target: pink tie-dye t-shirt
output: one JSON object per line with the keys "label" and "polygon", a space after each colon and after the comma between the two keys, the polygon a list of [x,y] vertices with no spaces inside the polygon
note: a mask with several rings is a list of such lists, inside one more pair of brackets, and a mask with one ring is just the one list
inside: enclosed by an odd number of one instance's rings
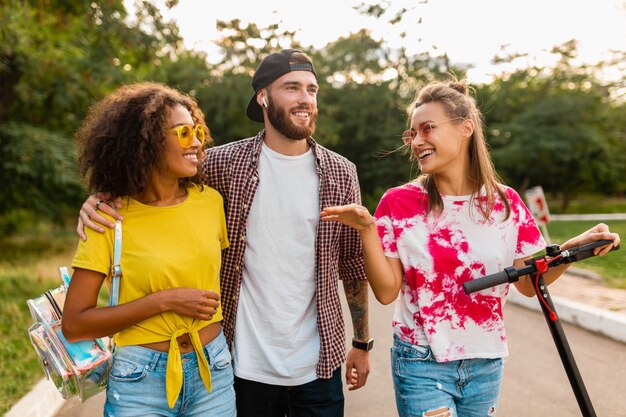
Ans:
{"label": "pink tie-dye t-shirt", "polygon": [[[415,182],[388,190],[382,198],[375,215],[379,234],[386,257],[400,258],[405,276],[393,317],[394,333],[403,340],[416,345],[429,345],[436,360],[440,362],[472,358],[495,358],[508,356],[503,317],[503,307],[508,291],[508,283],[468,295],[462,289],[463,282],[501,271],[513,264],[514,260],[532,255],[545,248],[546,244],[531,214],[516,192],[509,187],[503,186],[511,206],[511,215],[504,221],[505,207],[499,197],[489,220],[485,220],[477,205],[477,199],[471,200],[470,196],[442,196],[444,207],[443,213],[426,215],[428,197],[424,188]],[[470,212],[470,203],[474,206]]]}

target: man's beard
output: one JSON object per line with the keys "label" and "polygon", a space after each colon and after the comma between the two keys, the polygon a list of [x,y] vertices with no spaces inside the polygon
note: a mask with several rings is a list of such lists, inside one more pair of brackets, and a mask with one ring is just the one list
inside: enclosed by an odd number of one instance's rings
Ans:
{"label": "man's beard", "polygon": [[268,95],[269,101],[269,105],[267,109],[268,118],[270,122],[275,129],[286,137],[295,140],[301,140],[312,136],[315,130],[317,117],[318,113],[316,109],[312,109],[307,107],[298,107],[295,111],[301,110],[310,112],[310,123],[306,126],[300,126],[293,123],[289,118],[291,111],[283,107],[277,105],[272,101],[271,96]]}

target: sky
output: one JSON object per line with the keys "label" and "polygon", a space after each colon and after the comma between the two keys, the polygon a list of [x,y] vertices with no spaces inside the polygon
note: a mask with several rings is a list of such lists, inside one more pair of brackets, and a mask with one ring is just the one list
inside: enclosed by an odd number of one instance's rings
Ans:
{"label": "sky", "polygon": [[[281,28],[296,31],[296,37],[302,44],[320,48],[342,36],[346,36],[363,28],[369,29],[374,39],[382,39],[391,47],[405,46],[410,53],[428,51],[435,55],[445,52],[454,64],[471,64],[474,68],[467,73],[470,82],[486,82],[497,70],[489,63],[505,44],[508,52],[525,53],[530,57],[519,59],[518,66],[533,63],[546,66],[555,60],[547,53],[552,47],[574,38],[579,42],[579,62],[593,63],[608,56],[608,50],[626,50],[626,0],[379,0],[375,3],[390,5],[393,12],[405,6],[408,10],[399,26],[386,23],[391,17],[379,20],[359,14],[353,7],[362,3],[375,4],[373,0],[326,0],[308,1],[266,0],[262,1],[246,0],[179,0],[179,4],[171,10],[161,7],[164,17],[177,20],[186,48],[207,51],[209,61],[216,62],[220,59],[219,51],[214,42],[219,36],[216,27],[217,20],[239,19],[243,22],[252,22],[261,27],[278,22]],[[398,34],[405,30],[407,35],[403,40]],[[164,0],[157,0],[157,4],[163,4]]]}

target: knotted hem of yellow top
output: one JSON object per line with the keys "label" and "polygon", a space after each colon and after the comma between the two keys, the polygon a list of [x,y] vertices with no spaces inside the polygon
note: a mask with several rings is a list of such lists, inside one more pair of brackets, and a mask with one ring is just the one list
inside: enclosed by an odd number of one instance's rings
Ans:
{"label": "knotted hem of yellow top", "polygon": [[169,407],[173,408],[181,390],[183,381],[183,374],[181,354],[177,338],[188,333],[198,361],[200,375],[209,393],[212,389],[211,382],[211,376],[209,366],[203,351],[203,347],[197,330],[190,332],[186,329],[180,329],[172,334],[169,347],[166,371],[166,394]]}

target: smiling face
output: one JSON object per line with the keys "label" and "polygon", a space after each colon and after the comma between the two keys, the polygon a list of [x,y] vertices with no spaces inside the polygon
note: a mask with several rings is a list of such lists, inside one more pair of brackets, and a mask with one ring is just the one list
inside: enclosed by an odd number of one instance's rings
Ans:
{"label": "smiling face", "polygon": [[170,111],[166,125],[167,127],[165,146],[164,159],[159,172],[163,175],[170,176],[177,179],[182,178],[192,177],[196,175],[198,171],[198,154],[200,149],[201,143],[195,136],[190,147],[184,149],[179,140],[176,131],[171,129],[183,125],[194,126],[194,121],[189,111],[183,105],[175,105]]}
{"label": "smiling face", "polygon": [[415,132],[415,137],[409,143],[413,154],[419,163],[420,171],[426,174],[451,175],[460,169],[461,175],[467,164],[468,156],[468,135],[464,125],[467,121],[452,118],[447,114],[443,105],[438,102],[430,102],[421,105],[414,110],[411,120],[411,130]]}
{"label": "smiling face", "polygon": [[318,112],[317,107],[317,96],[318,86],[314,74],[308,71],[292,71],[278,78],[267,88],[262,91],[260,95],[267,96],[267,114],[269,122],[276,130],[286,137],[295,140],[305,139],[313,135]]}

